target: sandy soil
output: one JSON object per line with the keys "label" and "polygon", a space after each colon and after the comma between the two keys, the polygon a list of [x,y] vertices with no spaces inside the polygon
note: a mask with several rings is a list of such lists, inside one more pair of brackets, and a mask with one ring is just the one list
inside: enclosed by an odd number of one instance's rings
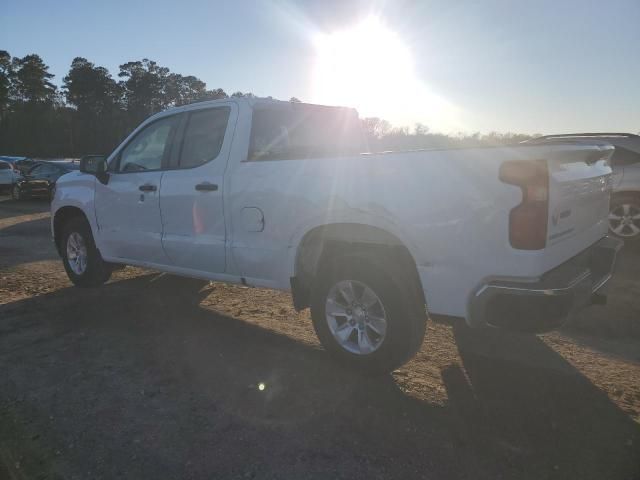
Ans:
{"label": "sandy soil", "polygon": [[[460,325],[430,322],[424,345],[416,358],[393,375],[366,379],[331,362],[315,339],[307,312],[296,313],[287,294],[214,283],[197,292],[195,285],[130,267],[118,273],[103,288],[87,290],[72,288],[50,241],[47,205],[37,202],[0,201],[0,478],[292,478],[402,478],[640,479],[640,339],[588,335],[573,329],[538,337],[490,332],[472,332]],[[611,334],[611,319],[623,319],[627,326],[640,318],[640,252],[625,251],[608,306],[591,308],[576,324],[583,326],[603,325],[602,333]]]}

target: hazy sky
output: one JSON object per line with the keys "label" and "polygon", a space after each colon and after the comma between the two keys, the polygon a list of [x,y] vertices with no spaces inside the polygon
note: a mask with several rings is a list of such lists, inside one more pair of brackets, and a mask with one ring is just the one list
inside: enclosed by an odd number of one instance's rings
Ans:
{"label": "hazy sky", "polygon": [[[16,57],[38,52],[49,66],[59,85],[76,55],[108,68],[117,79],[118,64],[147,57],[179,73],[195,75],[205,81],[209,88],[220,87],[231,93],[238,90],[285,99],[295,96],[305,101],[337,101],[351,103],[363,113],[388,118],[397,124],[421,121],[435,131],[513,131],[527,133],[590,131],[640,131],[640,0],[458,1],[451,0],[366,2],[330,1],[244,1],[222,2],[194,0],[141,2],[133,1],[62,1],[0,0],[0,47]],[[364,20],[375,18],[378,29],[356,40],[346,40],[345,51],[331,54],[353,56],[345,71],[336,71],[327,88],[319,71],[319,39],[334,38],[333,48],[351,35]],[[379,52],[381,40],[391,38],[410,59],[410,66],[384,68],[398,55],[396,50]],[[350,93],[361,76],[368,79],[364,90]]]}

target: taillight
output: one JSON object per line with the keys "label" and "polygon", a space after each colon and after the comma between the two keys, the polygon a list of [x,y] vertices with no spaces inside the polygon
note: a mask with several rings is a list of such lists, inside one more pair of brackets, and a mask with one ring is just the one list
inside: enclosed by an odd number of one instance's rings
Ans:
{"label": "taillight", "polygon": [[543,249],[546,245],[548,216],[549,175],[546,160],[533,160],[529,161],[505,161],[500,168],[500,180],[506,183],[520,187],[522,191],[522,202],[511,210],[509,222],[509,235],[511,246],[516,249],[531,250]]}

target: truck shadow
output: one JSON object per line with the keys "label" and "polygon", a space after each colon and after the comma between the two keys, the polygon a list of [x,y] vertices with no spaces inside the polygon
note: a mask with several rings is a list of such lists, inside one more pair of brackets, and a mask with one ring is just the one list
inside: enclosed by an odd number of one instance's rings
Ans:
{"label": "truck shadow", "polygon": [[48,201],[39,199],[26,199],[17,201],[12,199],[8,196],[4,196],[0,195],[0,220],[17,216],[49,212],[50,208],[50,204]]}
{"label": "truck shadow", "polygon": [[[177,294],[154,275],[114,282],[96,290],[67,289],[0,306],[0,363],[6,377],[0,387],[18,413],[27,411],[25,403],[41,414],[28,420],[55,440],[41,447],[63,450],[52,463],[66,472],[92,472],[97,476],[111,477],[123,472],[130,478],[240,477],[293,478],[536,478],[637,478],[640,439],[638,426],[578,371],[537,338],[471,332],[455,324],[453,328],[463,366],[450,366],[441,371],[449,402],[444,406],[428,403],[403,392],[390,375],[368,379],[330,361],[321,350],[301,340],[202,308],[193,300]],[[73,449],[65,447],[73,439],[77,439]]]}
{"label": "truck shadow", "polygon": [[22,222],[13,224],[8,226],[0,227],[0,237],[39,236],[48,241],[50,241],[50,223],[49,216],[45,218],[41,218],[23,221]]}
{"label": "truck shadow", "polygon": [[24,221],[6,226],[0,226],[0,267],[4,268],[8,268],[35,261],[54,260],[59,258],[50,236],[50,222],[48,217],[37,219]]}
{"label": "truck shadow", "polygon": [[464,367],[452,366],[441,372],[449,394],[450,408],[459,425],[459,442],[468,448],[484,448],[493,453],[493,459],[512,466],[514,476],[528,478],[538,468],[538,478],[635,478],[640,472],[640,464],[631,458],[638,458],[639,427],[606,396],[573,366],[536,336],[512,334],[495,330],[472,331],[460,322],[453,325],[455,339]]}

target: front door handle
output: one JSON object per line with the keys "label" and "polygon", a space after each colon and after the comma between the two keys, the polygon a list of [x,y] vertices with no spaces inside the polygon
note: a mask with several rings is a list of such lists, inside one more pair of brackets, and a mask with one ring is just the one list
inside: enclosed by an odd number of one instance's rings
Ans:
{"label": "front door handle", "polygon": [[158,190],[156,185],[146,184],[144,185],[139,186],[139,190],[143,192],[150,192]]}
{"label": "front door handle", "polygon": [[205,183],[200,183],[195,186],[196,191],[216,191],[218,190],[218,186],[217,184]]}

